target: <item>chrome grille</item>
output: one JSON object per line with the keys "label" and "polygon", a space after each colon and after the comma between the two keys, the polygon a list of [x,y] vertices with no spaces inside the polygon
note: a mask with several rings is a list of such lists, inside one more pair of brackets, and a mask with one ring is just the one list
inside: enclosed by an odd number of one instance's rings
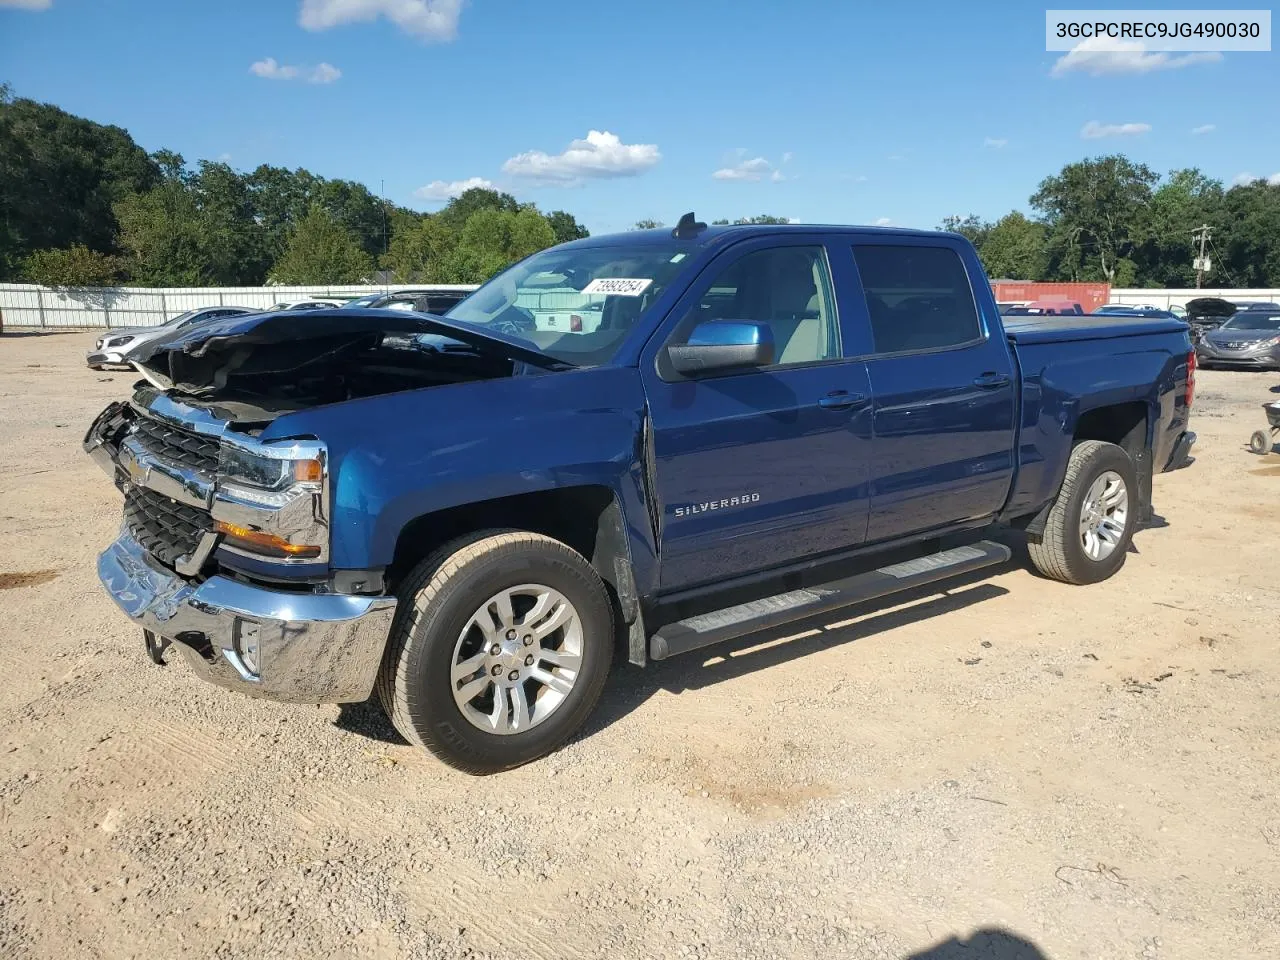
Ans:
{"label": "chrome grille", "polygon": [[212,528],[212,520],[206,511],[180,503],[145,488],[131,487],[125,492],[124,515],[125,524],[135,540],[157,560],[170,568],[180,559],[193,553],[205,532]]}
{"label": "chrome grille", "polygon": [[135,439],[147,452],[164,461],[181,465],[212,477],[217,472],[219,461],[220,439],[186,430],[146,416],[137,419],[134,431]]}

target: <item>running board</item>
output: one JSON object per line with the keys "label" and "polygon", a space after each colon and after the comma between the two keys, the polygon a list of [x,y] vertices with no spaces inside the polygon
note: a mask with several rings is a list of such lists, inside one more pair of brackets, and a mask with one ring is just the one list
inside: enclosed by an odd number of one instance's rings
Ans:
{"label": "running board", "polygon": [[809,588],[800,589],[685,619],[662,627],[649,640],[649,654],[652,659],[661,660],[717,643],[854,604],[900,592],[1006,562],[1011,558],[1013,552],[1007,546],[989,541],[980,541]]}

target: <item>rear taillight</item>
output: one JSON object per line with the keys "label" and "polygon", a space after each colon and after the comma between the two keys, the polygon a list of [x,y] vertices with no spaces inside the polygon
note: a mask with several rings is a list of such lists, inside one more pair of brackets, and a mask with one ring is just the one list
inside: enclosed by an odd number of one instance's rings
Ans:
{"label": "rear taillight", "polygon": [[571,315],[569,319],[570,323],[570,327],[569,328],[571,332],[582,332],[583,328],[583,323],[582,318],[578,315]]}
{"label": "rear taillight", "polygon": [[1193,349],[1189,351],[1187,359],[1187,371],[1185,393],[1185,404],[1189,409],[1193,403],[1195,388],[1195,374],[1197,367],[1196,351]]}

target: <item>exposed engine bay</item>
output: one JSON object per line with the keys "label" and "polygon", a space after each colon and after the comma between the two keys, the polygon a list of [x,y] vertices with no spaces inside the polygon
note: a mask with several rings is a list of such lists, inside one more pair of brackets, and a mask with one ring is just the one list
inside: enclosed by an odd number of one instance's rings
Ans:
{"label": "exposed engine bay", "polygon": [[557,367],[555,361],[487,337],[464,334],[466,343],[448,328],[440,328],[425,317],[376,326],[363,317],[326,312],[327,317],[309,316],[304,322],[290,318],[258,319],[257,324],[222,329],[210,324],[199,337],[168,338],[135,359],[135,366],[156,389],[175,393],[213,406],[221,418],[242,423],[268,421],[287,412],[360,398],[471,381],[502,378]]}

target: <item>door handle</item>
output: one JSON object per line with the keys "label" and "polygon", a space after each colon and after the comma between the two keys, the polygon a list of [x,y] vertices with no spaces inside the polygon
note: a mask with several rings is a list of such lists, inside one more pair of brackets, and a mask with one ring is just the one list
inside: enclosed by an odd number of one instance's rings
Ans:
{"label": "door handle", "polygon": [[865,395],[857,393],[852,393],[845,391],[834,391],[819,400],[819,406],[825,409],[832,409],[837,410],[846,409],[865,401]]}
{"label": "door handle", "polygon": [[979,388],[988,389],[994,389],[1008,385],[1011,381],[1011,377],[1006,374],[994,372],[987,372],[974,379],[973,384]]}

